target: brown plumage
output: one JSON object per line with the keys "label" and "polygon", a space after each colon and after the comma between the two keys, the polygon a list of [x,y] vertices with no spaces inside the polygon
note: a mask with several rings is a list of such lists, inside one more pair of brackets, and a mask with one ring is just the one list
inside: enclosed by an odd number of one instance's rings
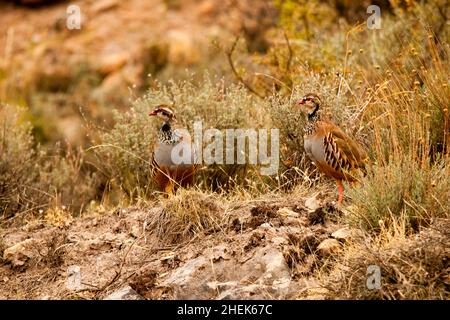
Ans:
{"label": "brown plumage", "polygon": [[[157,107],[148,115],[158,117],[164,122],[159,131],[157,140],[154,146],[152,158],[152,176],[161,191],[171,194],[179,187],[187,187],[193,184],[196,170],[196,154],[194,146],[191,141],[190,136],[185,134],[179,130],[172,128],[172,124],[176,119],[174,112],[166,105],[161,105]],[[183,159],[176,158],[180,153],[175,151],[183,149]]]}
{"label": "brown plumage", "polygon": [[305,151],[310,159],[325,175],[335,179],[337,183],[339,194],[338,203],[342,203],[344,189],[342,183],[343,180],[351,182],[357,181],[352,175],[353,171],[359,169],[365,170],[364,166],[367,156],[365,152],[360,145],[351,138],[336,125],[328,120],[321,120],[318,112],[320,107],[320,98],[315,94],[307,94],[297,103],[307,115],[307,124],[304,129],[304,145]]}

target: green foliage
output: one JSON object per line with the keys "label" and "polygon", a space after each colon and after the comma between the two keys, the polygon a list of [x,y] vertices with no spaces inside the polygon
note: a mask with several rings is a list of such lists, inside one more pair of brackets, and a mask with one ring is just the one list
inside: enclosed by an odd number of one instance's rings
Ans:
{"label": "green foliage", "polygon": [[[264,102],[254,99],[242,86],[232,85],[226,88],[223,82],[216,79],[215,83],[206,77],[198,86],[191,81],[171,82],[165,85],[159,84],[154,88],[150,89],[144,97],[135,101],[132,108],[124,113],[114,112],[115,125],[113,129],[102,133],[100,137],[100,143],[92,148],[98,158],[100,169],[106,176],[112,189],[123,191],[128,198],[148,197],[155,189],[150,175],[151,171],[150,161],[157,133],[161,124],[157,119],[148,117],[148,113],[154,109],[157,105],[164,104],[172,105],[177,115],[176,127],[189,129],[193,138],[193,125],[195,121],[202,121],[203,130],[214,127],[220,130],[231,128],[250,128],[261,127],[264,122],[264,108],[260,107]],[[207,168],[200,168],[197,184],[208,189],[214,189],[236,183],[244,183],[251,168],[244,165],[214,165]]]}
{"label": "green foliage", "polygon": [[295,38],[299,38],[309,40],[319,32],[319,30],[323,30],[331,27],[337,14],[332,7],[320,1],[316,0],[311,1],[305,0],[276,0],[275,3],[280,11],[280,23],[282,27],[290,32]]}
{"label": "green foliage", "polygon": [[82,168],[83,162],[81,154],[70,151],[63,156],[57,149],[53,155],[47,152],[39,145],[35,145],[31,132],[31,125],[26,120],[26,109],[7,105],[0,105],[0,199],[1,217],[7,218],[24,213],[36,214],[40,210],[52,205],[66,205],[74,211],[78,210],[87,202],[95,196],[96,190],[94,180],[95,175],[83,172]]}
{"label": "green foliage", "polygon": [[428,226],[437,218],[449,218],[450,210],[450,184],[448,163],[439,162],[429,167],[421,167],[415,162],[406,162],[400,163],[394,162],[386,166],[374,166],[362,180],[360,185],[353,189],[349,193],[353,203],[349,220],[353,225],[369,230],[380,230],[384,225],[389,225],[394,221],[401,221],[409,231],[418,230],[418,226]]}
{"label": "green foliage", "polygon": [[15,108],[8,105],[1,105],[0,108],[0,205],[2,216],[7,217],[11,216],[21,209],[27,209],[33,206],[35,192],[32,188],[33,182],[38,178],[39,170],[34,160],[37,156],[33,148],[33,142],[30,125],[24,121],[24,110]]}

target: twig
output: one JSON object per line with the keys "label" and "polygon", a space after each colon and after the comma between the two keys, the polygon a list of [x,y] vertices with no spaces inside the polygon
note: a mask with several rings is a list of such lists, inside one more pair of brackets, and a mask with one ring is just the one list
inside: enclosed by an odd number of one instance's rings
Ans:
{"label": "twig", "polygon": [[88,288],[77,291],[80,292],[87,291],[94,292],[97,294],[104,291],[111,285],[120,278],[125,261],[134,244],[135,244],[138,239],[136,239],[131,245],[128,249],[123,258],[120,266],[119,271],[115,271],[115,274],[112,279],[102,286],[101,287],[97,287],[97,286],[85,283],[85,285],[87,285],[92,287],[95,289],[90,289]]}
{"label": "twig", "polygon": [[282,81],[273,76],[268,74],[260,73],[257,72],[256,71],[255,76],[264,76],[269,78],[275,81],[284,86],[288,89],[290,90],[288,91],[292,91],[292,88]]}
{"label": "twig", "polygon": [[293,52],[289,39],[285,30],[283,31],[284,35],[284,39],[285,38],[288,49],[289,54],[288,59],[286,65],[286,72],[289,72],[290,70],[292,60],[293,56]]}
{"label": "twig", "polygon": [[240,35],[238,35],[232,45],[229,51],[227,52],[226,53],[229,64],[232,71],[235,76],[239,82],[240,82],[251,92],[256,95],[260,98],[265,98],[247,83],[237,71],[233,62],[232,56],[235,50],[237,44],[240,38]]}

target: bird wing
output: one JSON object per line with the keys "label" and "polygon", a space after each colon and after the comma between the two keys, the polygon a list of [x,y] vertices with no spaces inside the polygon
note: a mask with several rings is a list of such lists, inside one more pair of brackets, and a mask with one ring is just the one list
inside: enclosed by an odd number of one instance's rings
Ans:
{"label": "bird wing", "polygon": [[364,151],[357,143],[338,127],[332,123],[328,122],[323,122],[318,125],[323,133],[324,139],[325,160],[336,172],[342,172],[345,176],[348,175],[351,170],[359,168],[364,169],[364,163],[367,157]]}

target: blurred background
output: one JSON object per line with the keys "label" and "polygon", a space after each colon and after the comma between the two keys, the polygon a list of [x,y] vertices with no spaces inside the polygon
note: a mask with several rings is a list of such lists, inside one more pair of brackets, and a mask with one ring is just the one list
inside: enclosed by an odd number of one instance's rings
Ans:
{"label": "blurred background", "polygon": [[[372,120],[383,114],[382,107],[367,108],[373,113],[360,115],[360,106],[381,103],[387,99],[399,110],[415,110],[431,123],[431,130],[424,127],[415,133],[400,130],[402,137],[387,137],[382,141],[399,140],[409,149],[411,133],[417,140],[426,139],[431,141],[427,147],[439,152],[446,148],[447,115],[443,110],[448,99],[439,86],[447,76],[448,24],[448,1],[382,0],[378,1],[322,0],[271,0],[249,1],[225,0],[98,0],[61,1],[18,0],[0,2],[0,97],[4,127],[10,126],[10,137],[5,132],[1,138],[16,149],[3,148],[5,202],[8,213],[20,208],[35,208],[28,200],[42,197],[42,189],[57,204],[65,203],[78,211],[91,199],[101,199],[117,190],[132,198],[149,184],[147,163],[136,159],[149,159],[155,129],[144,113],[158,103],[175,104],[183,125],[189,126],[193,119],[200,118],[216,128],[237,127],[278,127],[282,133],[282,175],[287,174],[281,185],[291,187],[303,176],[289,169],[312,170],[302,153],[301,120],[291,116],[289,102],[309,90],[318,92],[329,107],[327,111],[337,123],[343,123],[366,147],[374,142]],[[247,168],[228,167],[206,172],[201,181],[214,190],[239,177],[252,180],[258,189],[272,188],[280,183],[246,176]],[[30,196],[30,190],[24,191],[22,198],[9,193],[11,181],[18,181],[16,176],[27,177],[27,183],[40,191],[38,196]],[[367,6],[377,4],[381,10],[382,29],[367,29]],[[67,26],[69,5],[77,5],[81,14],[80,29],[69,30]],[[412,95],[398,100],[395,92],[386,95],[378,91],[393,75],[399,85],[395,90]],[[394,152],[388,151],[392,143],[377,149],[384,159]],[[434,69],[439,71],[432,85],[425,85]],[[136,155],[134,160],[126,157],[120,148]],[[399,129],[412,119],[398,119]],[[107,144],[114,148],[95,148]]]}
{"label": "blurred background", "polygon": [[[0,101],[29,106],[29,116],[36,139],[42,143],[61,141],[74,145],[83,145],[87,143],[81,112],[89,119],[110,125],[112,120],[111,110],[117,108],[121,109],[129,107],[131,99],[141,95],[158,80],[163,81],[190,78],[193,72],[198,79],[205,70],[212,76],[224,77],[228,81],[236,81],[224,53],[239,34],[244,38],[243,45],[239,47],[238,64],[246,68],[246,73],[257,72],[271,73],[269,69],[277,61],[266,61],[259,63],[263,59],[279,59],[269,52],[279,48],[285,50],[285,33],[291,38],[295,38],[292,44],[293,50],[303,50],[308,41],[318,42],[324,33],[336,31],[344,26],[364,22],[367,18],[366,8],[371,4],[379,5],[384,16],[392,15],[394,10],[412,10],[414,1],[359,1],[337,0],[326,1],[278,0],[246,1],[224,0],[176,0],[118,1],[114,0],[84,1],[17,0],[13,1],[0,1]],[[72,4],[78,5],[81,11],[81,29],[68,30],[66,26],[66,8]],[[445,0],[432,9],[434,14],[427,18],[440,20],[434,27],[436,34],[441,34],[444,27],[438,13],[447,9]],[[257,80],[272,89],[270,77]],[[331,58],[339,53],[332,48],[329,52]],[[334,62],[321,61],[324,65],[334,66]]]}

